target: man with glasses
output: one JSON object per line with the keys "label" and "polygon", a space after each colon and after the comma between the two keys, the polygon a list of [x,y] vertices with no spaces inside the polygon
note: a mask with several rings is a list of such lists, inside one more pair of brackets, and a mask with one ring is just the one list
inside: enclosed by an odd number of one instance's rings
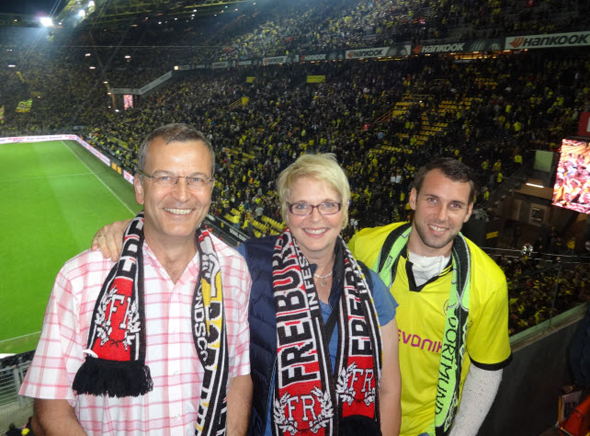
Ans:
{"label": "man with glasses", "polygon": [[46,434],[91,435],[214,435],[222,433],[245,434],[249,416],[252,388],[250,372],[247,312],[251,280],[244,258],[209,232],[202,223],[209,210],[213,186],[214,153],[209,141],[201,132],[182,124],[172,124],[156,129],[141,144],[134,184],[136,199],[145,209],[127,225],[120,257],[116,263],[93,251],[86,251],[67,262],[58,275],[49,302],[37,351],[20,393],[35,398],[35,422]]}

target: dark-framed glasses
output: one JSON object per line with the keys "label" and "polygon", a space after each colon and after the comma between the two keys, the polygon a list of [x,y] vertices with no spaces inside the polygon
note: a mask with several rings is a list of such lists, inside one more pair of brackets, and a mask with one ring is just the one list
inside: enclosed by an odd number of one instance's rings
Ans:
{"label": "dark-framed glasses", "polygon": [[197,173],[190,176],[179,176],[163,171],[157,171],[152,174],[148,174],[141,170],[137,172],[143,176],[151,179],[155,185],[163,187],[170,187],[176,185],[180,179],[185,179],[188,187],[194,190],[201,190],[206,188],[215,181],[202,173]]}
{"label": "dark-framed glasses", "polygon": [[289,212],[297,216],[308,216],[312,214],[314,208],[317,208],[318,212],[322,215],[328,216],[329,215],[333,215],[337,213],[341,210],[341,203],[335,202],[325,202],[315,205],[307,203],[292,203],[288,205]]}

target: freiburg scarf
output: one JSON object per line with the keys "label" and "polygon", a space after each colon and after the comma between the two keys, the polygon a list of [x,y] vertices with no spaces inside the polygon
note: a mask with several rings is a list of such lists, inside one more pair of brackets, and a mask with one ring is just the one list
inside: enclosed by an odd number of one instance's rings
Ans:
{"label": "freiburg scarf", "polygon": [[[146,340],[144,302],[143,252],[144,236],[143,232],[144,216],[142,211],[131,222],[125,232],[121,257],[108,274],[95,305],[87,343],[86,358],[75,377],[73,388],[78,394],[107,395],[112,397],[140,396],[152,390],[153,386],[149,368],[146,364]],[[196,435],[225,435],[226,407],[226,389],[229,365],[220,266],[209,231],[204,226],[196,231],[200,263],[199,275],[194,293],[191,313],[193,337],[198,357],[204,369],[204,374],[196,426]]]}
{"label": "freiburg scarf", "polygon": [[344,285],[338,308],[339,343],[335,370],[333,374],[328,345],[329,341],[324,326],[318,294],[314,284],[312,271],[309,262],[299,249],[291,233],[287,228],[278,238],[274,249],[273,262],[273,283],[277,325],[277,367],[273,401],[272,426],[274,435],[338,435],[340,420],[350,416],[363,416],[379,424],[379,404],[378,391],[381,377],[382,347],[379,324],[369,288],[361,269],[341,238],[336,243],[342,245],[344,262]]}

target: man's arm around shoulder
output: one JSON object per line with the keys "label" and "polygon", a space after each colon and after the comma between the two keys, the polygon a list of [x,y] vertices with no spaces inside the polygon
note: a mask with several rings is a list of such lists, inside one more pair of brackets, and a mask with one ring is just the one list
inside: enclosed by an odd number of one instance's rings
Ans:
{"label": "man's arm around shoulder", "polygon": [[252,393],[253,387],[250,374],[235,377],[230,380],[230,385],[227,397],[227,436],[241,436],[246,435],[248,427],[250,415],[252,398]]}
{"label": "man's arm around shoulder", "polygon": [[85,436],[85,432],[78,421],[73,408],[66,400],[60,400],[34,399],[34,411],[33,428],[35,436],[51,436],[56,435],[81,436]]}

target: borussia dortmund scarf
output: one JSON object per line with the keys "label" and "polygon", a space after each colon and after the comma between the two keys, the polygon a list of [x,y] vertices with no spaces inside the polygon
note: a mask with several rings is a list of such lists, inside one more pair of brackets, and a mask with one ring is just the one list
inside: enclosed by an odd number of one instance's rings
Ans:
{"label": "borussia dortmund scarf", "polygon": [[[460,233],[454,240],[452,248],[452,282],[446,316],[445,329],[443,335],[435,409],[434,431],[437,436],[444,436],[449,434],[458,408],[461,373],[465,348],[469,307],[470,283],[470,259],[469,250],[464,237]],[[407,223],[393,230],[387,238],[372,270],[378,271],[381,278],[389,288],[394,284],[400,255],[408,244],[411,227],[411,223]]]}
{"label": "borussia dortmund scarf", "polygon": [[[111,270],[103,285],[95,306],[89,332],[87,357],[75,376],[73,388],[78,394],[105,395],[112,397],[142,396],[154,388],[149,368],[145,363],[146,347],[143,264],[144,218],[142,211],[132,221],[125,232],[121,257]],[[209,231],[204,227],[197,230],[196,235],[200,261],[200,270],[194,294],[191,314],[193,337],[198,357],[204,367],[204,373],[196,426],[196,435],[225,435],[226,405],[226,389],[229,365],[220,266]]]}
{"label": "borussia dortmund scarf", "polygon": [[379,425],[379,411],[378,392],[381,374],[382,348],[379,323],[368,286],[361,269],[341,238],[336,242],[342,246],[344,255],[344,284],[338,312],[339,344],[335,375],[332,370],[328,346],[329,340],[324,327],[319,298],[314,284],[312,271],[308,261],[299,249],[291,233],[287,228],[276,241],[273,257],[273,283],[277,325],[277,371],[275,379],[272,420],[273,435],[338,435],[340,419],[350,416],[363,416]]}

